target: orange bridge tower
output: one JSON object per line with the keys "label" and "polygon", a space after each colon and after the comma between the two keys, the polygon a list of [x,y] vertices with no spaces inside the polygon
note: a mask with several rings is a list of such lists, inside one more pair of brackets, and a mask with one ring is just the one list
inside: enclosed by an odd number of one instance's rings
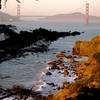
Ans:
{"label": "orange bridge tower", "polygon": [[89,3],[86,3],[85,14],[85,24],[88,25],[89,21]]}

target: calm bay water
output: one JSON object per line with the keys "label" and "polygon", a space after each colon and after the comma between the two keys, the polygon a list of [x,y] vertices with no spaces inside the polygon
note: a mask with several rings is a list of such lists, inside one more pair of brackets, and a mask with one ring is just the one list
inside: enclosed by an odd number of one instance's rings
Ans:
{"label": "calm bay water", "polygon": [[34,29],[42,27],[43,28],[59,31],[76,31],[85,32],[78,36],[70,36],[65,38],[61,38],[58,40],[52,43],[49,48],[51,50],[49,51],[44,53],[40,53],[34,54],[28,53],[30,54],[24,57],[25,58],[21,57],[16,59],[12,59],[8,61],[4,61],[4,62],[0,64],[0,85],[4,86],[5,87],[10,87],[15,84],[22,84],[26,86],[26,87],[30,87],[34,84],[39,80],[40,80],[41,75],[42,71],[44,71],[47,65],[46,66],[46,61],[50,60],[54,58],[54,54],[52,53],[57,52],[65,49],[68,55],[69,53],[67,51],[71,50],[75,42],[75,41],[80,40],[88,40],[95,36],[100,35],[100,23],[91,23],[87,26],[82,23],[73,22],[75,23],[69,22],[56,22],[38,21],[26,21],[22,22],[17,22],[5,23],[8,24],[12,24],[16,26],[17,26],[18,30],[16,31],[25,30],[29,30],[29,31]]}

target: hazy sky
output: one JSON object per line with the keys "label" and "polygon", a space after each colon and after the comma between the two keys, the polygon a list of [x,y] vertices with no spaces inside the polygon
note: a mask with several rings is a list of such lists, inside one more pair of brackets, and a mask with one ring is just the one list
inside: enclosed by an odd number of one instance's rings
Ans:
{"label": "hazy sky", "polygon": [[[21,15],[51,15],[63,13],[66,13],[79,12],[85,13],[85,6],[86,0],[38,0],[40,1],[32,0],[20,0],[21,2]],[[95,15],[96,15],[100,16],[100,0],[88,0],[89,3],[90,1],[90,14]],[[9,13],[10,14],[16,15],[16,11],[17,7],[16,8],[17,3],[16,0],[8,0],[6,9],[3,8],[2,10],[5,12]]]}

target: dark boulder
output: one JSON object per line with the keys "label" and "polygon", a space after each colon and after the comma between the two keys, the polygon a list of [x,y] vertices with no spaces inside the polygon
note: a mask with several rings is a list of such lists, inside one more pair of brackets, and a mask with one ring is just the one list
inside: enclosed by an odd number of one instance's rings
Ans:
{"label": "dark boulder", "polygon": [[52,75],[52,73],[51,72],[47,72],[46,75]]}

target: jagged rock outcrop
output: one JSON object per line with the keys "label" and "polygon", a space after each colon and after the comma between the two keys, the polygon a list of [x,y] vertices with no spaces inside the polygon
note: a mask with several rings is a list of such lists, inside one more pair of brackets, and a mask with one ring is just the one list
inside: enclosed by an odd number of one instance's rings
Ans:
{"label": "jagged rock outcrop", "polygon": [[55,41],[61,37],[71,36],[80,35],[80,32],[74,31],[76,32],[61,32],[53,31],[41,28],[30,31],[31,32],[25,31],[21,31],[18,33],[15,31],[16,27],[11,25],[6,25],[2,24],[1,26],[0,24],[0,36],[4,35],[2,36],[4,37],[0,38],[0,60],[1,62],[9,58],[13,58],[14,57],[23,55],[24,52],[41,52],[48,51],[48,48],[51,43],[51,42]]}

